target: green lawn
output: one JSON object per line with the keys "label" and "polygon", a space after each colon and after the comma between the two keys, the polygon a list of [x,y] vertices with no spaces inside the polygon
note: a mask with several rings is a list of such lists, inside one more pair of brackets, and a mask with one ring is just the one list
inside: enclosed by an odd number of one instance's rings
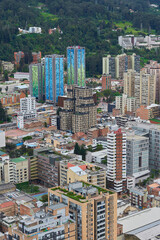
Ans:
{"label": "green lawn", "polygon": [[26,182],[22,183],[16,184],[16,188],[20,190],[21,191],[23,191],[30,194],[33,193],[39,193],[40,191],[39,192],[39,187],[37,186],[32,185],[34,184],[29,184],[29,182]]}
{"label": "green lawn", "polygon": [[127,21],[125,22],[117,22],[113,23],[117,26],[115,27],[122,28],[125,32],[125,34],[132,34],[136,35],[143,34],[141,33],[147,34],[147,33],[143,31],[139,31],[134,28],[132,23]]}
{"label": "green lawn", "polygon": [[59,19],[57,15],[54,15],[47,12],[41,12],[41,14],[45,19],[45,20],[49,21],[47,20],[57,21]]}

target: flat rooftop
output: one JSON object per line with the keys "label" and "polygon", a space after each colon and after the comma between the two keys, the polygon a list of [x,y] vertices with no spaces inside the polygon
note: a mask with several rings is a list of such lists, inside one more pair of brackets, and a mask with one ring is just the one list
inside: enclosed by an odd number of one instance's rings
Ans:
{"label": "flat rooftop", "polygon": [[147,138],[139,135],[126,135],[126,140],[139,140],[139,141],[143,140],[147,140]]}
{"label": "flat rooftop", "polygon": [[90,196],[92,197],[90,198],[99,196],[100,192],[104,193],[103,194],[107,193],[112,194],[115,192],[106,189],[104,188],[99,187],[95,185],[94,185],[84,182],[80,181],[82,182],[77,182],[71,183],[67,185],[63,188],[59,187],[51,188],[51,191],[56,191],[61,194],[67,197],[75,200],[79,202],[84,203],[87,201],[88,201],[86,197]]}
{"label": "flat rooftop", "polygon": [[154,208],[147,209],[131,215],[125,217],[117,220],[118,224],[122,224],[123,226],[123,233],[128,233],[132,231],[140,229],[142,227],[146,226],[155,222],[159,221],[159,225],[160,223],[160,208],[158,208],[154,207]]}
{"label": "flat rooftop", "polygon": [[15,158],[10,160],[11,162],[18,163],[22,162],[27,161],[27,159],[22,157],[18,157],[20,158]]}
{"label": "flat rooftop", "polygon": [[58,203],[60,204],[51,205],[50,204],[49,209],[55,210],[60,209],[66,207],[66,205],[62,203]]}

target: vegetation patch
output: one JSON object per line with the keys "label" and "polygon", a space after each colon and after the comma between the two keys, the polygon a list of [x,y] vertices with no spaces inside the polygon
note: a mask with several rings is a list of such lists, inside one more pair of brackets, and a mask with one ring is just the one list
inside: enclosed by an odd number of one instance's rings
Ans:
{"label": "vegetation patch", "polygon": [[19,190],[30,194],[35,193],[39,193],[40,191],[39,192],[39,187],[29,183],[30,182],[26,182],[22,183],[16,184],[16,188],[19,189]]}

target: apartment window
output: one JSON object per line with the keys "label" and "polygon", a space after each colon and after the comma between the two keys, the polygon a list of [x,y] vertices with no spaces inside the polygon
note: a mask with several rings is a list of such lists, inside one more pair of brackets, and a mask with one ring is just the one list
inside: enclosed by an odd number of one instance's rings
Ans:
{"label": "apartment window", "polygon": [[139,156],[139,167],[142,167],[142,158],[143,157]]}

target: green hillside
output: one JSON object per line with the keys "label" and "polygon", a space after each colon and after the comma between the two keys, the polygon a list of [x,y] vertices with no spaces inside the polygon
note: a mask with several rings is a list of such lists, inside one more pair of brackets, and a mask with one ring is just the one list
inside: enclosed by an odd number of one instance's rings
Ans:
{"label": "green hillside", "polygon": [[[153,0],[150,2],[146,0],[93,0],[24,0],[0,0],[0,7],[1,11],[0,18],[0,59],[12,61],[14,51],[18,51],[21,50],[25,52],[36,51],[41,51],[43,56],[47,54],[55,53],[66,54],[66,47],[72,45],[81,45],[86,47],[86,65],[87,75],[101,74],[101,57],[109,53],[115,55],[122,52],[117,40],[119,35],[127,34],[131,33],[136,35],[152,33],[160,34],[160,8],[154,9],[150,7],[150,3],[159,4],[159,1]],[[136,50],[137,53],[143,56],[142,60],[142,64],[149,59],[156,59],[160,61],[160,56],[159,51]],[[42,34],[29,34],[18,36],[18,27],[25,29],[27,29],[31,26],[40,26],[42,29]],[[48,35],[48,29],[57,27],[58,25],[64,33],[62,35],[57,32],[52,35]]]}

